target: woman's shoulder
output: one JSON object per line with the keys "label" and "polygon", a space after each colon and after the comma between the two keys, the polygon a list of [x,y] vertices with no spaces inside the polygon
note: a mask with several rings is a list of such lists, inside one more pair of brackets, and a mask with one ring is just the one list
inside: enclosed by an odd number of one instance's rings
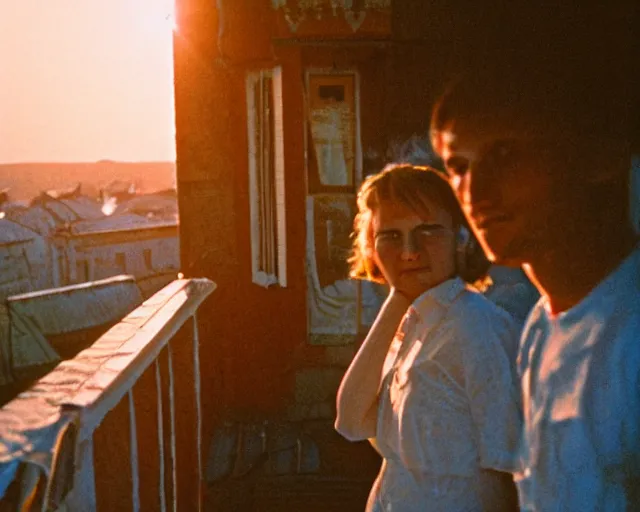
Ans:
{"label": "woman's shoulder", "polygon": [[508,352],[512,352],[512,346],[517,346],[520,333],[520,327],[510,314],[486,298],[479,292],[468,286],[452,305],[448,313],[449,320],[448,325],[454,332],[456,338],[468,340],[471,344],[480,343],[485,347],[488,340],[492,338],[501,342],[502,345],[508,345]]}

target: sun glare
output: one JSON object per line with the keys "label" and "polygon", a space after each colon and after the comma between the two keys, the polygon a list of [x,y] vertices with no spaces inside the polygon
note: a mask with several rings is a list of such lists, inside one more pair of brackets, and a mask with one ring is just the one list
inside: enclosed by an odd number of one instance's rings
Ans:
{"label": "sun glare", "polygon": [[151,32],[158,32],[167,34],[178,30],[175,17],[175,5],[174,0],[134,0],[138,13],[138,18],[143,30]]}
{"label": "sun glare", "polygon": [[177,22],[175,17],[175,13],[171,12],[173,13],[169,13],[165,19],[166,19],[167,23],[171,29],[172,31],[176,32],[178,31],[178,27]]}

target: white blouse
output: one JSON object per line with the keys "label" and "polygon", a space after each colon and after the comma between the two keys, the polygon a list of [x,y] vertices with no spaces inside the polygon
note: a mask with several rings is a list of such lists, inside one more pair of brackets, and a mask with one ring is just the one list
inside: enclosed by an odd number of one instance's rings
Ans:
{"label": "white blouse", "polygon": [[503,493],[503,481],[486,469],[508,472],[514,470],[515,456],[521,428],[521,417],[515,371],[515,357],[518,341],[518,329],[508,314],[456,278],[445,282],[421,295],[409,309],[390,347],[383,369],[379,404],[376,443],[384,459],[381,471],[369,499],[369,510],[386,512],[499,510],[485,505]]}

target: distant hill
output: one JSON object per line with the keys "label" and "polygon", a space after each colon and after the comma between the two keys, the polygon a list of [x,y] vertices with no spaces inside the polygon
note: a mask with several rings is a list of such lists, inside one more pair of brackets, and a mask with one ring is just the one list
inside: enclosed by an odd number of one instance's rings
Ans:
{"label": "distant hill", "polygon": [[82,193],[91,196],[97,196],[100,188],[113,181],[133,182],[140,192],[150,192],[175,187],[176,180],[175,175],[176,167],[174,162],[122,162],[107,160],[102,160],[97,162],[79,163],[32,163],[0,164],[0,190],[9,188],[8,194],[11,200],[30,200],[44,190],[67,188],[77,183],[82,183]]}

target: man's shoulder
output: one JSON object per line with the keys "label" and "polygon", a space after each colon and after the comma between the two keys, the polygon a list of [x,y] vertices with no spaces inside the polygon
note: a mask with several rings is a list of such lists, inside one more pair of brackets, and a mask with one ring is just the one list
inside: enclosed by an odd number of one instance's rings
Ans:
{"label": "man's shoulder", "polygon": [[524,326],[520,340],[518,367],[521,373],[525,370],[536,353],[551,344],[555,346],[555,350],[560,353],[564,350],[573,351],[589,347],[594,348],[598,345],[605,353],[626,354],[633,359],[632,353],[640,355],[640,346],[637,342],[640,335],[640,294],[630,294],[620,293],[602,297],[602,300],[592,301],[580,309],[579,314],[572,315],[570,311],[566,316],[552,317],[548,311],[546,298],[542,297],[532,310]]}

